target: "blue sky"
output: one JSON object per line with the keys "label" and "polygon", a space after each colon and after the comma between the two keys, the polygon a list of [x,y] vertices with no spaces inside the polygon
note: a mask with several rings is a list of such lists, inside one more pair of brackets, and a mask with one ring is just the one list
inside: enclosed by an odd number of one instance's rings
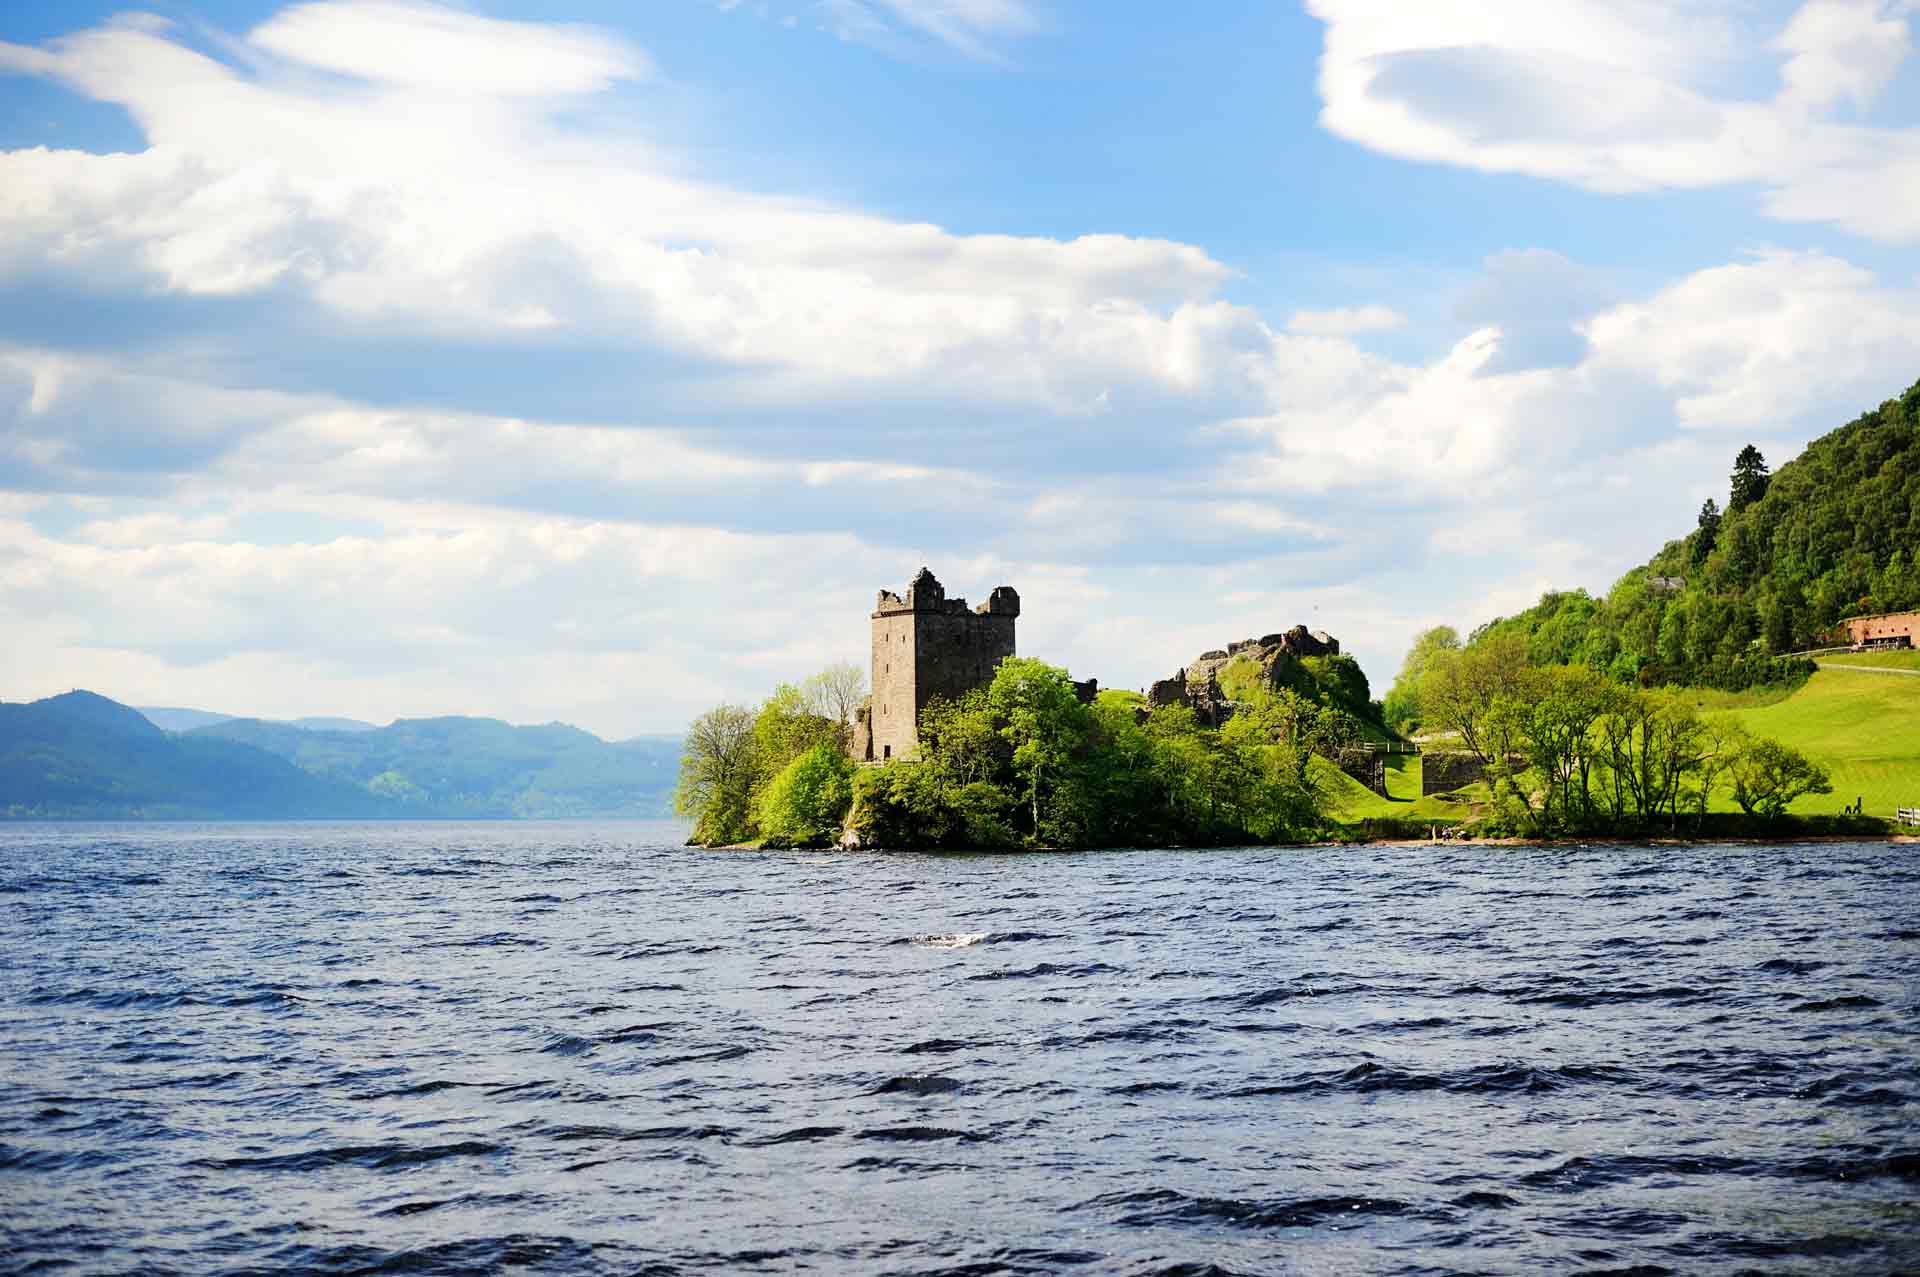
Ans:
{"label": "blue sky", "polygon": [[674,729],[702,708],[864,653],[871,595],[930,563],[956,593],[1023,590],[1022,649],[1122,687],[1162,677],[1203,648],[1306,620],[1342,636],[1383,692],[1412,633],[1439,621],[1469,627],[1556,586],[1601,589],[1686,526],[1750,439],[1775,461],[1920,377],[1920,69],[1910,0],[1537,0],[1533,4],[1224,1],[1203,9],[1055,0],[663,0],[647,5],[340,3],[11,6],[0,19],[0,686],[9,700],[85,685],[122,699],[271,715],[476,713],[573,721],[607,735]]}

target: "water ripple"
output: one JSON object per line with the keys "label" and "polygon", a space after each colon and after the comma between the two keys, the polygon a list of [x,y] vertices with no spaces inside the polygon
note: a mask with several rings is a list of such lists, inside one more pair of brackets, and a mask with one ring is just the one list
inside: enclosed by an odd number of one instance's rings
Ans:
{"label": "water ripple", "polygon": [[0,1272],[542,1274],[1086,1274],[1899,1272],[1920,1252],[1920,876],[1910,848],[1879,844],[1779,847],[1341,848],[1040,856],[717,855],[684,849],[674,825],[0,826]]}

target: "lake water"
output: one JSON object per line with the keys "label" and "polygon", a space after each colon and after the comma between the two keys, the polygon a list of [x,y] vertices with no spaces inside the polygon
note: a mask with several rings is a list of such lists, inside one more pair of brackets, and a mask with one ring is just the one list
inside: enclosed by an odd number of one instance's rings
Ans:
{"label": "lake water", "polygon": [[1885,844],[1682,848],[1364,848],[1007,856],[763,854],[686,851],[673,825],[0,826],[0,1272],[142,1273],[1611,1273],[1920,1272],[1920,848]]}

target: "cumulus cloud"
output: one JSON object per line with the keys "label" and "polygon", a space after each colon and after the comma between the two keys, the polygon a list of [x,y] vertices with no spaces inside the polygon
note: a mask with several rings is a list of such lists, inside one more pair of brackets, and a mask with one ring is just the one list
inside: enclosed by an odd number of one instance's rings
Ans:
{"label": "cumulus cloud", "polygon": [[[1920,241],[1920,128],[1882,126],[1834,115],[1841,103],[1864,113],[1911,53],[1911,0],[1806,0],[1769,42],[1717,0],[1653,3],[1648,0],[1544,0],[1523,6],[1488,6],[1469,0],[1436,0],[1413,9],[1361,0],[1308,0],[1309,10],[1327,25],[1319,78],[1324,124],[1339,135],[1385,153],[1493,172],[1523,173],[1608,193],[1760,183],[1765,211],[1781,219],[1832,222],[1858,233],[1898,242]],[[1754,74],[1784,52],[1775,94],[1765,101],[1736,96],[1717,88],[1742,72]]]}
{"label": "cumulus cloud", "polygon": [[[114,24],[14,55],[14,63],[130,109],[153,144],[134,156],[28,149],[0,157],[0,273],[37,272],[196,296],[249,296],[276,289],[344,325],[418,329],[478,340],[545,334],[659,348],[777,376],[812,393],[931,384],[970,398],[1086,410],[1110,384],[1177,389],[1190,363],[1181,346],[1189,329],[1220,322],[1214,295],[1229,271],[1193,245],[1093,232],[1070,240],[953,233],[805,200],[740,192],[680,176],[673,162],[625,136],[564,128],[508,96],[579,91],[636,64],[640,55],[595,35],[353,0],[300,7],[252,32],[248,42],[285,60],[338,68],[360,77],[346,86],[236,67],[191,50],[151,25]],[[464,70],[406,53],[409,40],[435,41],[451,30]],[[526,48],[559,69],[515,79]],[[960,22],[973,8],[915,8],[923,20]]]}
{"label": "cumulus cloud", "polygon": [[[0,154],[0,281],[46,314],[77,296],[105,299],[137,340],[70,350],[49,330],[0,348],[0,614],[23,619],[0,650],[7,696],[92,685],[125,698],[275,714],[476,712],[575,720],[611,734],[673,727],[706,705],[862,652],[871,593],[929,562],[962,593],[1012,580],[1027,597],[1022,649],[1131,687],[1222,641],[1306,619],[1337,632],[1385,679],[1408,636],[1462,605],[1509,608],[1536,585],[1596,584],[1648,550],[1647,510],[1690,509],[1722,483],[1731,443],[1752,437],[1775,456],[1909,382],[1916,290],[1834,255],[1762,253],[1638,291],[1565,256],[1527,248],[1493,256],[1457,300],[1457,329],[1431,358],[1389,358],[1353,340],[1404,323],[1385,302],[1295,312],[1281,324],[1227,295],[1234,272],[1197,245],[1093,231],[1070,238],[961,233],[812,199],[723,187],[591,105],[615,83],[648,84],[648,55],[598,31],[496,21],[418,4],[340,3],[284,11],[218,59],[151,21],[121,21],[0,60],[130,110],[150,144],[131,155],[31,148]],[[1706,89],[1747,38],[1712,6],[1543,4],[1500,22],[1464,10],[1470,57],[1393,58],[1455,47],[1423,7],[1387,22],[1327,0],[1331,77],[1359,76],[1353,128],[1415,128],[1446,158],[1462,129],[1502,156],[1548,156],[1576,180],[1649,180],[1639,162],[1691,128],[1715,138],[1726,108]],[[1822,19],[1783,44],[1802,116],[1872,99],[1881,25]],[[1647,79],[1559,123],[1517,120],[1557,92],[1507,55],[1534,48]],[[996,3],[871,4],[875,15],[985,42],[1022,34],[1033,11]],[[337,352],[374,349],[388,375],[348,389]],[[407,52],[444,41],[463,52],[457,67]],[[1468,92],[1492,75],[1507,96],[1497,112]],[[581,384],[599,390],[592,416],[573,411]]]}
{"label": "cumulus cloud", "polygon": [[1602,272],[1579,264],[1562,255],[1542,248],[1495,253],[1484,261],[1482,273],[1459,298],[1454,311],[1456,318],[1473,327],[1496,327],[1503,333],[1498,355],[1487,365],[1487,372],[1525,371],[1532,368],[1574,365],[1586,350],[1584,321],[1607,305],[1620,299],[1620,289]]}
{"label": "cumulus cloud", "polygon": [[1403,327],[1406,322],[1405,317],[1391,307],[1376,304],[1323,310],[1297,310],[1289,320],[1286,327],[1290,333],[1319,336],[1347,336],[1389,331]]}

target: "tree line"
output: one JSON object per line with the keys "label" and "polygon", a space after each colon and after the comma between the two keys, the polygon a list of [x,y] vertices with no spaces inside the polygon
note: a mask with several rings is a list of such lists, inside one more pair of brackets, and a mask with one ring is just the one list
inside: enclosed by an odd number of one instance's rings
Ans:
{"label": "tree line", "polygon": [[1830,779],[1822,767],[1780,742],[1751,735],[1730,718],[1701,715],[1678,690],[1630,688],[1583,664],[1545,666],[1531,662],[1526,640],[1517,633],[1496,634],[1466,648],[1445,628],[1423,634],[1410,655],[1425,724],[1453,735],[1484,764],[1497,819],[1482,828],[1535,836],[1575,833],[1649,833],[1703,821],[1716,791],[1726,790],[1747,816],[1775,822],[1802,795],[1831,793]]}
{"label": "tree line", "polygon": [[1138,693],[1108,690],[1084,704],[1067,671],[1030,658],[1007,658],[988,685],[956,698],[934,700],[921,712],[917,756],[862,768],[849,755],[851,712],[840,718],[808,685],[783,685],[760,707],[720,706],[696,719],[688,734],[675,808],[694,822],[691,841],[705,845],[829,846],[851,829],[863,844],[897,849],[1242,845],[1297,841],[1326,832],[1328,800],[1311,760],[1354,739],[1356,719],[1340,705],[1318,703],[1290,687],[1235,677],[1235,713],[1219,728],[1204,725],[1187,705],[1148,706]]}
{"label": "tree line", "polygon": [[[1468,647],[1506,634],[1519,636],[1533,665],[1585,666],[1629,687],[1703,686],[1738,692],[1760,685],[1797,683],[1813,673],[1812,663],[1794,655],[1838,640],[1838,626],[1846,617],[1920,608],[1920,383],[1901,396],[1807,446],[1802,455],[1771,473],[1760,450],[1749,443],[1733,460],[1726,508],[1709,499],[1689,535],[1669,543],[1644,566],[1624,574],[1602,598],[1580,590],[1547,592],[1532,609],[1486,623],[1467,637]],[[1418,682],[1401,678],[1383,704],[1389,726],[1405,732],[1421,723]]]}

